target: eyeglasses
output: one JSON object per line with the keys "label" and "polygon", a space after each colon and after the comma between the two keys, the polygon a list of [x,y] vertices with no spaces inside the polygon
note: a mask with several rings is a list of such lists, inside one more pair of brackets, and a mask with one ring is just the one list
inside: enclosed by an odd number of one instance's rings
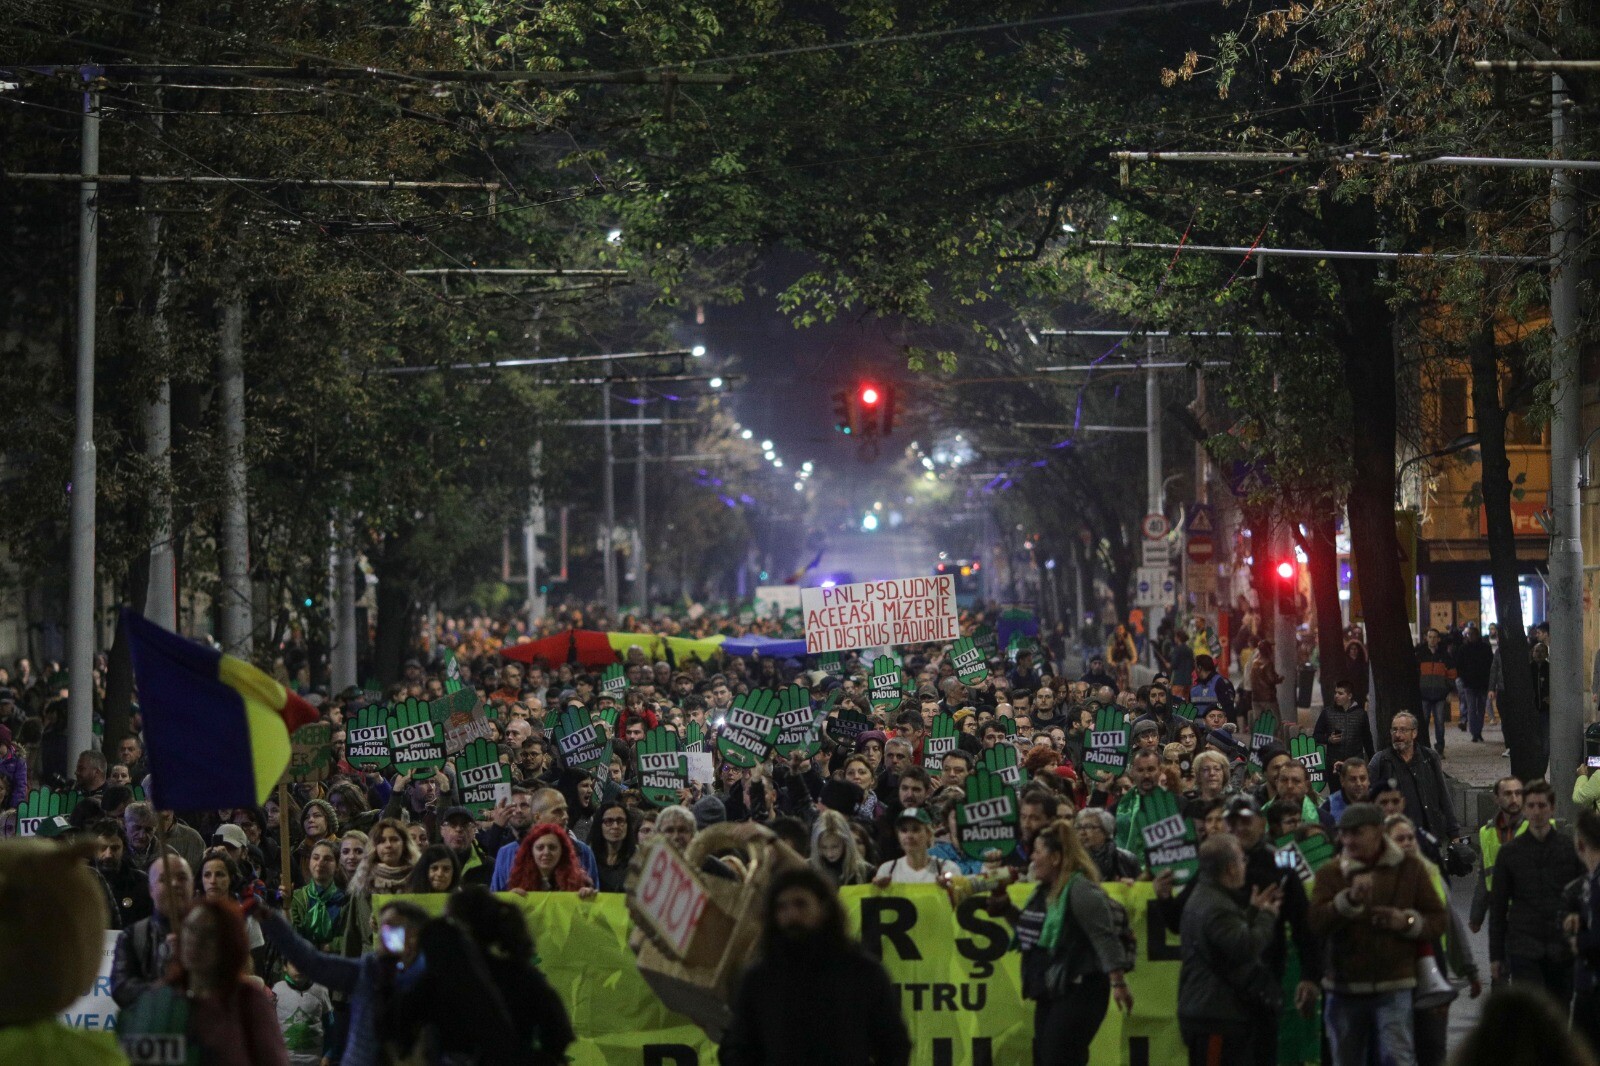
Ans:
{"label": "eyeglasses", "polygon": [[611,818],[610,817],[602,819],[601,825],[627,825],[627,820],[625,817],[621,818]]}

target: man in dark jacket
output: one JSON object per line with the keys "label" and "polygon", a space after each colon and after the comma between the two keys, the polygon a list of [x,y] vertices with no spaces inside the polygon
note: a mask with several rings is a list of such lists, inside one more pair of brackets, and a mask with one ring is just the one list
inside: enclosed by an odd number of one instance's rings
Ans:
{"label": "man in dark jacket", "polygon": [[904,1066],[910,1060],[911,1042],[902,1016],[899,993],[881,964],[849,939],[844,912],[832,884],[807,866],[778,873],[768,888],[761,944],[756,961],[744,972],[732,1004],[732,1019],[720,1045],[719,1060],[725,1066],[813,1066]]}
{"label": "man in dark jacket", "polygon": [[126,927],[120,932],[115,946],[110,988],[112,998],[121,1009],[126,1009],[164,977],[172,953],[168,938],[171,931],[170,913],[187,905],[194,894],[193,875],[187,862],[177,855],[169,854],[164,877],[162,861],[152,862],[147,886],[155,908],[151,916]]}
{"label": "man in dark jacket", "polygon": [[1554,827],[1555,792],[1549,782],[1534,780],[1524,788],[1522,812],[1528,829],[1500,847],[1493,870],[1489,918],[1491,970],[1494,979],[1543,986],[1559,1004],[1568,1004],[1572,991],[1572,957],[1562,925],[1564,907],[1563,892],[1567,884],[1587,873],[1577,856],[1571,837]]}
{"label": "man in dark jacket", "polygon": [[1238,900],[1246,885],[1246,857],[1235,837],[1220,834],[1206,840],[1199,849],[1198,879],[1184,907],[1180,933],[1182,957],[1177,1012],[1191,1064],[1231,1063],[1246,1066],[1270,1066],[1277,1057],[1260,1058],[1254,1032],[1262,1016],[1262,1003],[1251,1001],[1251,993],[1278,985],[1260,960],[1276,935],[1281,892],[1277,884],[1250,889],[1248,906]]}
{"label": "man in dark jacket", "polygon": [[1416,654],[1419,670],[1419,681],[1422,716],[1422,734],[1418,740],[1423,744],[1427,744],[1427,724],[1430,717],[1433,721],[1437,751],[1444,752],[1445,721],[1448,717],[1448,697],[1455,690],[1456,668],[1449,651],[1441,646],[1441,635],[1437,629],[1430,627],[1425,636],[1425,643],[1417,648]]}
{"label": "man in dark jacket", "polygon": [[1334,688],[1334,705],[1324,707],[1318,718],[1313,731],[1314,738],[1326,746],[1326,760],[1329,767],[1351,759],[1359,759],[1364,763],[1370,760],[1375,752],[1370,723],[1365,709],[1356,701],[1352,687],[1348,682],[1339,682]]}
{"label": "man in dark jacket", "polygon": [[147,875],[134,866],[128,856],[121,823],[116,818],[101,818],[88,827],[96,842],[95,867],[107,884],[115,908],[112,916],[114,928],[123,929],[151,916],[152,908]]}
{"label": "man in dark jacket", "polygon": [[1400,712],[1393,717],[1391,725],[1391,746],[1379,751],[1369,763],[1369,778],[1375,784],[1392,779],[1397,782],[1405,799],[1405,812],[1417,827],[1428,831],[1443,844],[1461,837],[1462,832],[1448,794],[1439,754],[1418,744],[1419,727],[1416,717],[1408,712]]}
{"label": "man in dark jacket", "polygon": [[1455,664],[1459,683],[1458,688],[1462,704],[1462,716],[1474,742],[1481,742],[1486,702],[1495,651],[1488,642],[1482,639],[1476,626],[1468,626],[1464,641],[1455,653]]}

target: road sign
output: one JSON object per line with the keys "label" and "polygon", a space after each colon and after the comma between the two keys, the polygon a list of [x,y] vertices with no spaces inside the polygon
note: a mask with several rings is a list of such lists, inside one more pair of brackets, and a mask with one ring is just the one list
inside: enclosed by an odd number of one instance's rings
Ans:
{"label": "road sign", "polygon": [[1188,560],[1194,564],[1206,564],[1212,560],[1214,553],[1214,543],[1209,535],[1196,535],[1192,533],[1187,537],[1185,550]]}
{"label": "road sign", "polygon": [[1190,536],[1201,535],[1209,537],[1215,531],[1214,518],[1211,506],[1207,504],[1195,504],[1189,510],[1186,531]]}
{"label": "road sign", "polygon": [[1148,540],[1157,540],[1165,536],[1170,530],[1170,521],[1161,513],[1152,513],[1144,516],[1141,522],[1141,527],[1144,537]]}
{"label": "road sign", "polygon": [[1171,559],[1171,550],[1169,544],[1165,541],[1153,541],[1147,540],[1142,542],[1141,564],[1142,568],[1159,568],[1163,570],[1169,567]]}

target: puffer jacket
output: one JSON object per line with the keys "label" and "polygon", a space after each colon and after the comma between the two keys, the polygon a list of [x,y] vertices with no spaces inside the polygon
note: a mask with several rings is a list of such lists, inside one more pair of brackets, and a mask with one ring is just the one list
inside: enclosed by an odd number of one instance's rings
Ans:
{"label": "puffer jacket", "polygon": [[[1324,707],[1314,727],[1313,737],[1326,747],[1326,770],[1330,775],[1337,764],[1351,758],[1358,758],[1365,762],[1371,759],[1375,752],[1369,719],[1365,708],[1358,703],[1347,709],[1331,704]],[[1329,739],[1334,732],[1341,733],[1341,740],[1336,744]]]}
{"label": "puffer jacket", "polygon": [[1241,904],[1235,896],[1213,881],[1202,880],[1196,884],[1183,905],[1180,936],[1182,955],[1178,1000],[1178,1017],[1187,1021],[1252,1022],[1260,1015],[1239,993],[1240,975],[1260,962],[1274,938],[1278,922],[1272,914]]}

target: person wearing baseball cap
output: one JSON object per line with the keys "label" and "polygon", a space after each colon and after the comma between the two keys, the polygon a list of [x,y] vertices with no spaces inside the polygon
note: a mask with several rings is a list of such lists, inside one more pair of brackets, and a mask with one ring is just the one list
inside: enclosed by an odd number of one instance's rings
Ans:
{"label": "person wearing baseball cap", "polygon": [[908,807],[901,811],[895,821],[897,839],[903,853],[901,857],[881,864],[872,883],[881,888],[893,883],[937,883],[941,876],[958,874],[961,870],[953,863],[931,856],[929,852],[933,842],[935,820],[927,807]]}
{"label": "person wearing baseball cap", "polygon": [[465,806],[455,805],[446,809],[441,816],[438,825],[440,840],[455,855],[460,871],[459,880],[461,885],[478,884],[488,887],[493,867],[493,860],[484,853],[478,842],[477,822],[474,814]]}

